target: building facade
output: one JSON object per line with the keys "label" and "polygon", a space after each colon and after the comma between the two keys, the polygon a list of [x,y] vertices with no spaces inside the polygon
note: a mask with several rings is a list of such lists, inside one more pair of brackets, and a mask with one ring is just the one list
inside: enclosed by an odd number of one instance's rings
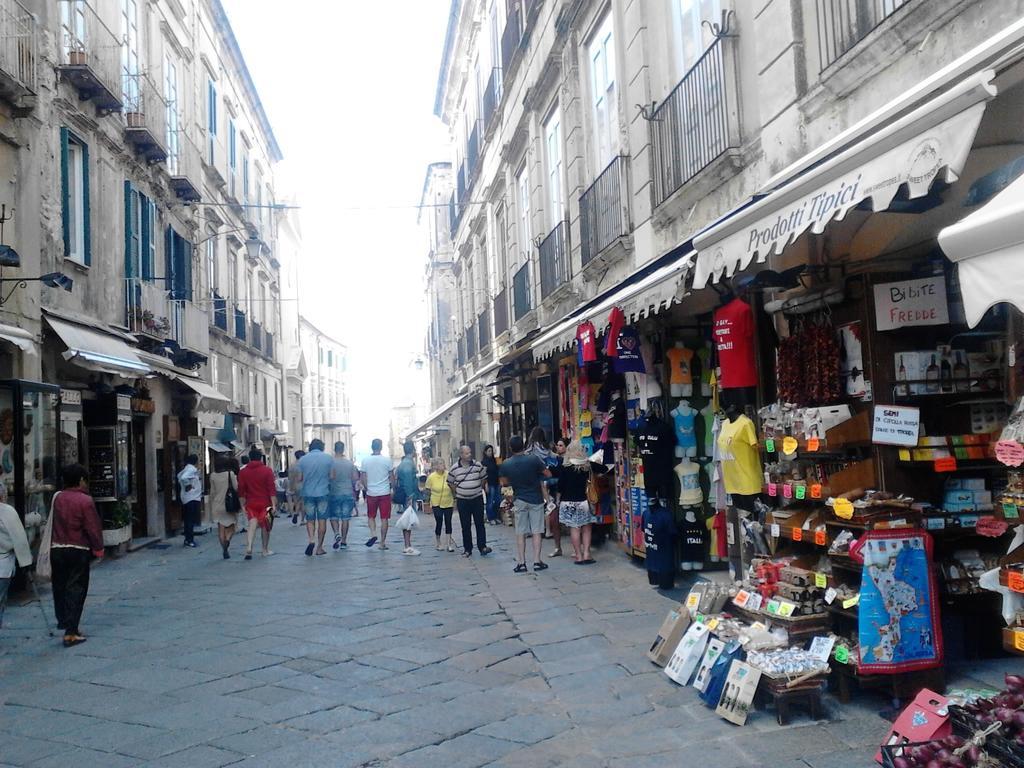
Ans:
{"label": "building facade", "polygon": [[34,435],[19,441],[3,478],[27,514],[45,516],[47,490],[56,485],[59,466],[78,461],[88,466],[92,491],[109,526],[126,521],[135,536],[161,536],[179,527],[180,515],[173,479],[187,453],[200,453],[205,466],[214,451],[240,450],[250,442],[272,449],[283,418],[282,371],[279,361],[280,307],[273,166],[282,156],[220,0],[141,2],[134,0],[5,0],[0,6],[6,32],[0,55],[5,141],[0,153],[7,182],[5,242],[21,259],[4,265],[0,363],[4,377],[22,380],[0,396],[18,398],[0,410],[35,409],[30,420],[14,418],[15,429]]}
{"label": "building facade", "polygon": [[302,387],[303,446],[307,446],[312,439],[319,438],[330,448],[339,440],[351,445],[350,387],[347,346],[323,332],[304,317],[299,318],[300,343],[308,373]]}
{"label": "building facade", "polygon": [[[557,434],[558,381],[544,358],[573,338],[574,323],[553,340],[549,332],[616,291],[645,280],[650,289],[632,297],[626,314],[635,317],[658,311],[688,294],[691,272],[683,262],[695,236],[784,180],[791,165],[931,75],[1021,15],[1022,3],[902,0],[866,3],[855,0],[760,0],[754,4],[711,0],[453,0],[436,93],[435,112],[450,130],[452,154],[450,218],[456,370],[433,397],[435,407],[454,404],[417,428],[424,434],[445,417],[460,425],[456,442],[501,442],[536,425]],[[719,296],[711,289],[688,295],[695,315],[714,307]]]}

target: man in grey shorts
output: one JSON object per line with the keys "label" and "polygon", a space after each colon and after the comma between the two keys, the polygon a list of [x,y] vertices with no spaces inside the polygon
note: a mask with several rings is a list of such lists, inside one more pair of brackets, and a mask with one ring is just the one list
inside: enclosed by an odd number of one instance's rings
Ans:
{"label": "man in grey shorts", "polygon": [[515,525],[518,556],[514,572],[523,573],[527,571],[526,560],[526,536],[533,536],[534,571],[541,571],[549,567],[541,559],[541,549],[544,523],[547,488],[543,481],[551,477],[551,473],[542,460],[535,456],[524,454],[524,439],[517,435],[510,439],[509,446],[512,456],[499,466],[499,479],[502,485],[512,486],[514,497]]}

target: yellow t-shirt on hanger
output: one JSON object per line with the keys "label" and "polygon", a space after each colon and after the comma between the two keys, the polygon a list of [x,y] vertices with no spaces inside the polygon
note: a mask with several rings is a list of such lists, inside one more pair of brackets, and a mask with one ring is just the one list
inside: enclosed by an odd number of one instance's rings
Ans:
{"label": "yellow t-shirt on hanger", "polygon": [[761,493],[763,479],[756,432],[753,422],[745,415],[741,415],[734,421],[723,419],[718,438],[718,446],[722,469],[724,490],[730,494],[752,495]]}

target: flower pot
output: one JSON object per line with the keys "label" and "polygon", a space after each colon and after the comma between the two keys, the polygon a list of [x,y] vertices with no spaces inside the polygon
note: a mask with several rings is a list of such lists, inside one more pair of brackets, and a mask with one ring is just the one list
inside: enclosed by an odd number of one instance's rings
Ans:
{"label": "flower pot", "polygon": [[128,112],[126,115],[127,124],[129,128],[140,128],[145,126],[145,117],[144,113],[138,112]]}
{"label": "flower pot", "polygon": [[131,524],[121,528],[115,529],[104,529],[102,532],[104,546],[107,547],[117,546],[131,539]]}
{"label": "flower pot", "polygon": [[73,66],[85,66],[88,62],[87,53],[84,51],[69,51],[69,63]]}

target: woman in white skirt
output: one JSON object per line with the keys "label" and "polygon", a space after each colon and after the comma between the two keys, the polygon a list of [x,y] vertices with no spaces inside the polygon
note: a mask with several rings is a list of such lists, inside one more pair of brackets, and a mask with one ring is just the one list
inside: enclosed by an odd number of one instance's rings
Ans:
{"label": "woman in white skirt", "polygon": [[558,516],[559,525],[569,529],[576,565],[590,565],[596,562],[591,556],[591,548],[592,528],[595,518],[587,500],[587,490],[591,474],[591,466],[585,449],[580,441],[575,440],[567,447],[562,464],[551,469],[558,479],[557,492],[559,509]]}
{"label": "woman in white skirt", "polygon": [[238,460],[233,457],[222,457],[218,455],[214,460],[213,470],[210,477],[210,505],[213,520],[218,526],[218,535],[222,550],[223,559],[230,559],[229,547],[238,519],[239,508],[229,512],[226,502],[229,488],[234,490],[234,498],[237,503],[238,473],[239,468]]}

